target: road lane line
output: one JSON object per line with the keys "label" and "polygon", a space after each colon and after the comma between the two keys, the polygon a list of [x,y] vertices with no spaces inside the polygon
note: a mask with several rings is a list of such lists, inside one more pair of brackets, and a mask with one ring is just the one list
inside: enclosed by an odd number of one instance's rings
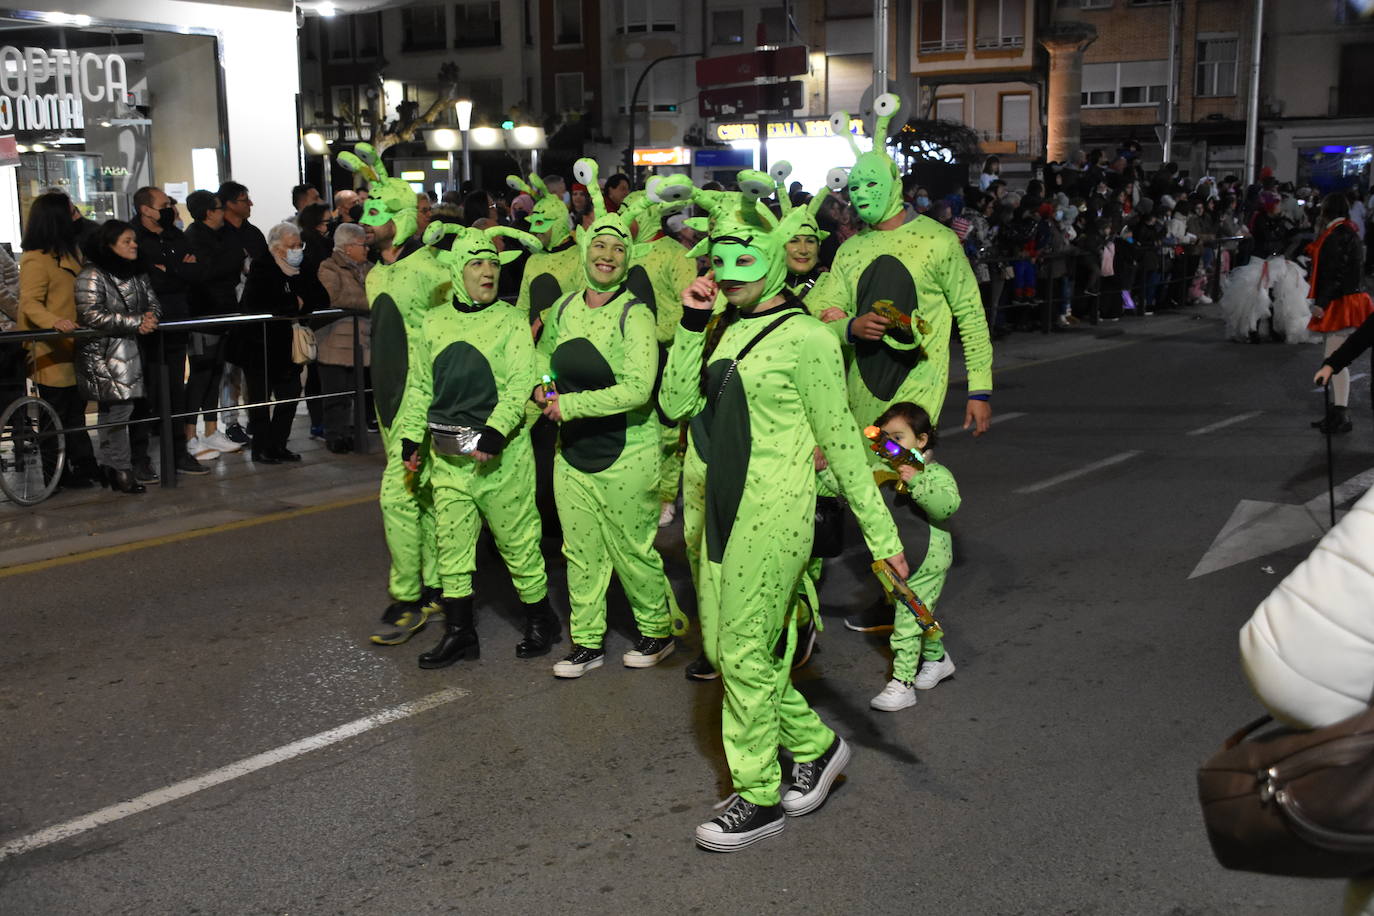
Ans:
{"label": "road lane line", "polygon": [[[1024,412],[1009,411],[1004,413],[995,413],[991,419],[990,423],[994,425],[1002,421],[1023,417],[1028,415]],[[963,432],[971,431],[960,426],[956,426],[950,429],[940,431],[940,436],[943,438]]]}
{"label": "road lane line", "polygon": [[208,527],[159,536],[38,561],[23,563],[0,569],[0,579],[53,568],[89,560],[114,556],[149,547],[161,546],[209,535],[242,529],[273,522],[291,519],[377,501],[375,493],[319,505],[290,509]]}
{"label": "road lane line", "polygon": [[1261,415],[1264,411],[1254,411],[1234,416],[1230,418],[1196,429],[1187,432],[1186,435],[1191,436],[1196,436],[1208,434],[1217,430],[1249,420]]}
{"label": "road lane line", "polygon": [[164,787],[86,815],[9,841],[0,846],[0,861],[33,851],[232,780],[259,770],[332,745],[384,725],[425,712],[468,695],[470,691],[457,687],[451,687],[416,700],[395,706],[318,734],[236,762],[193,778]]}
{"label": "road lane line", "polygon": [[1131,450],[1108,457],[1079,468],[1033,484],[1014,490],[1019,494],[1028,494],[1038,492],[1107,467],[1122,463],[1142,454],[1142,450]]}

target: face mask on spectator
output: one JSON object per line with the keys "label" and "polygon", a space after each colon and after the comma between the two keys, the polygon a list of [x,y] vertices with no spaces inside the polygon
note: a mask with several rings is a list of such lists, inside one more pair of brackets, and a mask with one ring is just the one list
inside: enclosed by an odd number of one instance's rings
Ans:
{"label": "face mask on spectator", "polygon": [[298,267],[303,263],[304,253],[303,249],[295,248],[297,249],[288,249],[285,253],[285,262],[292,267]]}
{"label": "face mask on spectator", "polygon": [[923,196],[919,196],[914,200],[917,207],[922,209],[929,208],[931,203],[930,198]]}
{"label": "face mask on spectator", "polygon": [[169,206],[158,211],[159,215],[158,223],[165,229],[174,228],[177,214],[175,207]]}

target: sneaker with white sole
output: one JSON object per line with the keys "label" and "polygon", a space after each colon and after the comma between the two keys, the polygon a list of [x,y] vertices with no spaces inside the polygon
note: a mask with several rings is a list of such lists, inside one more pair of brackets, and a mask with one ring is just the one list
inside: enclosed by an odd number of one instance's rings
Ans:
{"label": "sneaker with white sole", "polygon": [[237,452],[241,449],[242,445],[230,439],[217,429],[214,433],[200,437],[199,442],[204,445],[222,454]]}
{"label": "sneaker with white sole", "polygon": [[187,452],[198,461],[204,461],[217,459],[221,455],[219,451],[209,446],[206,442],[204,438],[194,438],[188,440],[186,446]]}
{"label": "sneaker with white sole", "polygon": [[589,671],[604,665],[605,653],[603,648],[592,648],[574,644],[571,653],[553,666],[553,673],[556,678],[576,678],[580,677]]}
{"label": "sneaker with white sole", "polygon": [[674,502],[664,502],[662,504],[660,517],[658,523],[658,528],[665,528],[672,524],[676,517],[676,508]]}
{"label": "sneaker with white sole", "polygon": [[675,648],[675,643],[672,637],[655,637],[641,636],[633,649],[623,655],[622,660],[625,667],[636,668],[645,668],[654,666],[674,652]]}
{"label": "sneaker with white sole", "polygon": [[891,679],[879,694],[871,699],[870,704],[871,708],[883,711],[893,712],[916,705],[917,701],[914,685],[895,679]]}
{"label": "sneaker with white sole", "polygon": [[922,690],[928,690],[933,688],[944,679],[954,674],[956,669],[947,651],[939,660],[925,660],[921,664],[914,683],[915,689]]}
{"label": "sneaker with white sole", "polygon": [[795,817],[811,813],[824,803],[833,784],[850,760],[851,752],[847,743],[837,735],[829,748],[819,757],[812,761],[793,764],[792,785],[782,797],[781,805],[786,815]]}
{"label": "sneaker with white sole", "polygon": [[762,806],[749,802],[735,793],[716,808],[727,808],[722,814],[697,827],[695,833],[697,845],[705,849],[718,852],[734,852],[767,838],[779,834],[785,827],[786,817],[780,805]]}

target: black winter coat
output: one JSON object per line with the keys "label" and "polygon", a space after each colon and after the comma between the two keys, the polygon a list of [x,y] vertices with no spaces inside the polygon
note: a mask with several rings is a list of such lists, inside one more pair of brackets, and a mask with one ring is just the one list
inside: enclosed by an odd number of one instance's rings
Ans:
{"label": "black winter coat", "polygon": [[[308,279],[302,274],[290,277],[283,273],[275,258],[270,254],[252,261],[244,287],[243,302],[252,304],[253,311],[281,316],[302,316],[310,311],[309,301],[303,306],[298,302],[310,292]],[[270,374],[277,374],[291,365],[292,333],[290,321],[274,321],[237,327],[230,333],[228,360],[246,371],[262,372],[265,367]]]}
{"label": "black winter coat", "polygon": [[1348,220],[1344,221],[1329,234],[1318,253],[1314,302],[1316,307],[1324,309],[1332,300],[1361,291],[1362,263],[1363,259],[1362,242]]}
{"label": "black winter coat", "polygon": [[185,232],[186,247],[196,258],[190,280],[188,298],[190,314],[194,317],[202,317],[232,314],[239,311],[237,289],[246,255],[236,236],[210,228],[202,222],[194,222]]}

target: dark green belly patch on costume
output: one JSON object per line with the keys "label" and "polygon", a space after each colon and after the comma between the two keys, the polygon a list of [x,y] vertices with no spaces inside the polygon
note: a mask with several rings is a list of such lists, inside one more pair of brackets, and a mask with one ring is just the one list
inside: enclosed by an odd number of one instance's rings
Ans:
{"label": "dark green belly patch on costume", "polygon": [[722,359],[709,365],[707,387],[708,396],[706,408],[697,416],[704,422],[693,421],[693,438],[707,466],[705,494],[705,535],[708,560],[721,564],[741,504],[746,482],[751,450],[751,427],[747,394],[736,368],[722,390],[721,383],[733,361]]}
{"label": "dark green belly patch on costume", "polygon": [[370,311],[371,326],[372,377],[375,402],[381,423],[388,427],[392,426],[401,406],[409,370],[408,359],[408,339],[406,325],[394,300],[388,293],[380,293],[372,303]]}
{"label": "dark green belly patch on costume", "polygon": [[476,428],[485,426],[498,400],[498,393],[492,369],[486,357],[473,345],[464,341],[455,341],[447,346],[435,359],[433,365],[433,397],[428,409],[428,421],[435,423]]}
{"label": "dark green belly patch on costume", "polygon": [[546,309],[554,305],[559,299],[563,292],[557,279],[552,273],[543,273],[534,278],[531,282],[529,290],[530,316],[531,322]]}
{"label": "dark green belly patch on costume", "polygon": [[[855,361],[866,387],[876,398],[886,401],[891,399],[923,356],[922,349],[896,350],[880,341],[857,341],[854,348]],[[918,296],[914,281],[908,268],[896,257],[884,254],[876,258],[859,278],[856,299],[858,316],[870,311],[872,304],[880,300],[889,300],[898,309],[909,316],[915,314],[918,307]]]}
{"label": "dark green belly patch on costume", "polygon": [[[610,416],[569,420],[560,425],[560,452],[572,467],[585,473],[599,473],[611,467],[621,455],[625,446],[627,423],[625,413]],[[615,373],[605,358],[587,338],[576,338],[559,344],[552,355],[551,366],[559,393],[572,393],[608,388],[617,383]]]}

